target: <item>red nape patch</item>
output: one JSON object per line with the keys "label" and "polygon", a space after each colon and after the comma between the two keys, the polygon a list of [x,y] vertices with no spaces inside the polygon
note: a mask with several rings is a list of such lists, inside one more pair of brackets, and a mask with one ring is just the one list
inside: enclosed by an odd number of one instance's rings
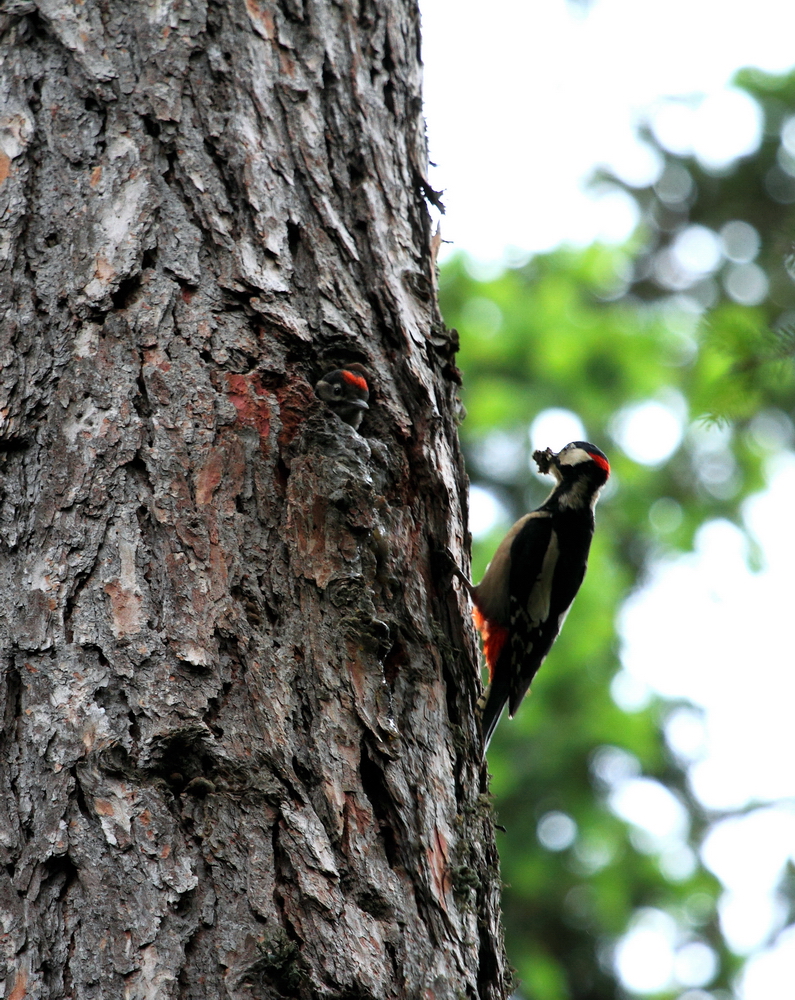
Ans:
{"label": "red nape patch", "polygon": [[610,466],[608,461],[600,455],[589,453],[594,462],[605,471],[609,478],[610,472]]}
{"label": "red nape patch", "polygon": [[493,679],[495,667],[508,636],[507,628],[485,618],[478,608],[473,607],[473,617],[475,624],[483,639],[483,649],[489,674],[489,681]]}
{"label": "red nape patch", "polygon": [[347,370],[342,370],[341,375],[344,381],[355,386],[361,390],[367,392],[369,391],[368,385],[365,379],[361,376]]}

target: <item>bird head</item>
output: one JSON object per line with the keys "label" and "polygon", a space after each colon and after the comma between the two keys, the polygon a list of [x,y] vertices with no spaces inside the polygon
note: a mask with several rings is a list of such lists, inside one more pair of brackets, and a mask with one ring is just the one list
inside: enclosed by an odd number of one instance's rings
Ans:
{"label": "bird head", "polygon": [[317,396],[345,422],[357,429],[362,421],[364,414],[368,409],[369,389],[365,370],[361,365],[355,364],[343,369],[333,370],[324,375],[315,388]]}
{"label": "bird head", "polygon": [[606,482],[610,474],[610,467],[607,457],[599,448],[588,442],[576,441],[568,444],[556,454],[549,447],[543,451],[536,451],[533,456],[541,473],[553,475],[560,487],[578,487],[572,494],[572,500],[579,497],[595,501],[595,497]]}

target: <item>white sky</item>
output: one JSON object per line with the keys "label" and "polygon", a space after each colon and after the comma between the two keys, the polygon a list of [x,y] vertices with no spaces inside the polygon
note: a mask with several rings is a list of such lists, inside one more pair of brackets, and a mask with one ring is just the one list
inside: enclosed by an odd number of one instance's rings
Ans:
{"label": "white sky", "polygon": [[540,251],[565,240],[586,243],[599,234],[619,236],[626,231],[626,212],[611,203],[596,209],[580,190],[596,164],[612,165],[625,179],[643,181],[652,167],[647,148],[637,141],[633,128],[664,97],[703,94],[712,97],[697,133],[714,132],[710,125],[731,116],[731,130],[719,132],[741,148],[749,127],[745,113],[723,93],[736,69],[751,64],[773,72],[785,71],[794,63],[795,5],[786,0],[757,0],[750,8],[746,0],[597,0],[587,16],[562,0],[492,0],[486,7],[473,0],[421,0],[423,15],[426,114],[435,186],[443,189],[447,212],[442,222],[443,238],[483,259],[499,258],[508,246]]}
{"label": "white sky", "polygon": [[[471,0],[422,0],[426,112],[435,186],[444,190],[443,238],[485,262],[512,259],[566,242],[584,245],[596,238],[622,240],[636,221],[626,195],[603,189],[597,199],[585,193],[587,178],[598,165],[607,165],[629,183],[649,183],[658,167],[653,154],[634,134],[638,122],[648,120],[669,147],[694,151],[703,161],[717,163],[756,146],[760,124],[752,106],[728,84],[737,69],[751,64],[770,72],[785,72],[795,64],[795,4],[787,0],[698,0],[596,0],[588,15],[563,0],[492,0],[486,7]],[[720,916],[729,941],[740,953],[755,953],[736,989],[741,1000],[777,1000],[795,989],[795,933],[783,934],[772,948],[759,950],[780,925],[783,913],[772,892],[795,842],[795,653],[792,645],[795,461],[780,462],[770,491],[748,503],[747,519],[765,554],[765,570],[750,574],[742,535],[725,522],[707,525],[699,535],[696,553],[659,566],[647,590],[627,603],[622,621],[625,645],[616,697],[640,704],[648,691],[691,700],[701,713],[683,712],[670,721],[670,738],[690,765],[694,790],[708,806],[720,810],[767,802],[773,806],[717,825],[704,844],[703,859],[726,885]],[[641,994],[678,984],[706,1000],[711,965],[705,950],[678,939],[666,914],[644,910],[616,953],[616,963],[626,985]],[[650,789],[635,777],[613,791],[616,808],[633,815]],[[692,113],[664,99],[694,97]],[[657,817],[648,815],[645,833],[654,832]]]}

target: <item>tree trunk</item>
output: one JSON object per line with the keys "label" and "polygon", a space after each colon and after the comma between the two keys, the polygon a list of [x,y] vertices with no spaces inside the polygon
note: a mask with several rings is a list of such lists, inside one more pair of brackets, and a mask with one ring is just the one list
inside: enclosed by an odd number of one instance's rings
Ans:
{"label": "tree trunk", "polygon": [[[6,0],[0,15],[4,59],[0,84],[0,310],[0,604],[3,656],[0,768],[0,988],[11,998],[503,997],[507,986],[498,919],[499,881],[474,719],[478,690],[474,641],[455,590],[433,568],[434,549],[464,549],[465,481],[456,436],[455,342],[436,309],[421,112],[418,14],[414,0],[150,0]],[[358,360],[372,372],[371,405],[359,434],[317,400],[312,387],[324,372]]]}

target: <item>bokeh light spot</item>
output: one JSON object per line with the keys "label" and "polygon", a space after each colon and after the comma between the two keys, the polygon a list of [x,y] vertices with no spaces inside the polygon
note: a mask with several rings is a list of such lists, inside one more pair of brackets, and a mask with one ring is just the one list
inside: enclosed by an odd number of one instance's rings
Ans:
{"label": "bokeh light spot", "polygon": [[608,788],[612,788],[623,782],[636,777],[641,774],[641,766],[636,756],[616,746],[603,746],[594,752],[591,761],[591,769],[594,776],[597,780]]}
{"label": "bokeh light spot", "polygon": [[501,483],[510,484],[516,481],[525,468],[525,444],[520,436],[497,430],[485,435],[471,443],[469,447],[472,460],[480,471],[491,479]]}
{"label": "bokeh light spot", "polygon": [[616,948],[614,963],[618,975],[627,989],[640,994],[661,992],[669,986],[673,978],[674,958],[674,946],[677,930],[675,922],[669,915],[659,910],[648,909],[640,911],[635,917],[630,930],[619,942]]}
{"label": "bokeh light spot", "polygon": [[485,536],[502,522],[507,522],[508,517],[506,508],[492,492],[479,486],[473,485],[470,490],[469,505],[469,524],[473,537],[478,538]]}
{"label": "bokeh light spot", "polygon": [[722,171],[740,157],[749,155],[757,149],[761,141],[764,121],[762,111],[757,101],[747,92],[734,88],[726,88],[709,94],[699,100],[688,98],[662,100],[650,112],[650,123],[653,133],[662,146],[677,156],[695,155],[706,170]]}
{"label": "bokeh light spot", "polygon": [[617,414],[611,425],[611,434],[626,454],[636,462],[649,466],[659,465],[671,456],[680,444],[684,430],[682,421],[673,408],[657,401],[648,401],[624,409]]}
{"label": "bokeh light spot", "polygon": [[632,141],[624,142],[616,146],[609,166],[613,174],[629,186],[637,188],[644,188],[655,184],[661,176],[664,166],[664,160],[658,149],[649,143],[636,138]]}
{"label": "bokeh light spot", "polygon": [[795,176],[795,158],[783,145],[777,150],[776,159],[778,164],[784,172],[791,176]]}
{"label": "bokeh light spot", "polygon": [[592,875],[606,867],[614,859],[616,852],[615,845],[606,840],[593,836],[582,838],[575,844],[575,854],[577,863],[581,871],[587,875]]}
{"label": "bokeh light spot", "polygon": [[595,228],[594,239],[611,244],[623,244],[629,239],[640,221],[640,210],[636,201],[627,191],[615,185],[605,183],[592,186],[588,189],[593,207],[593,217],[591,223]]}
{"label": "bokeh light spot", "polygon": [[790,155],[795,158],[795,116],[791,116],[784,121],[781,127],[781,138],[783,146]]}
{"label": "bokeh light spot", "polygon": [[649,507],[648,518],[653,528],[661,534],[668,534],[676,530],[681,525],[683,518],[682,506],[674,499],[667,497],[660,497]]}
{"label": "bokeh light spot", "polygon": [[539,822],[537,828],[538,839],[542,846],[550,851],[559,852],[569,848],[575,841],[577,834],[577,826],[574,820],[564,812],[554,811],[544,815]]}
{"label": "bokeh light spot", "polygon": [[652,691],[648,684],[627,670],[619,670],[611,682],[610,689],[611,697],[615,704],[625,712],[629,713],[640,711],[647,707],[651,700]]}
{"label": "bokeh light spot", "polygon": [[785,171],[778,165],[774,165],[766,173],[764,179],[764,186],[770,197],[781,204],[792,204],[795,200],[795,178]]}
{"label": "bokeh light spot", "polygon": [[767,409],[756,414],[750,423],[748,433],[755,450],[762,452],[775,452],[791,446],[795,438],[795,427],[790,417],[783,411],[776,409]]}
{"label": "bokeh light spot", "polygon": [[703,942],[699,941],[694,941],[685,945],[677,951],[674,962],[674,974],[677,981],[683,986],[700,987],[709,984],[715,976],[718,966],[717,958],[713,949]]}
{"label": "bokeh light spot", "polygon": [[572,440],[585,440],[585,428],[579,417],[572,411],[561,408],[549,408],[539,413],[533,421],[529,431],[532,450],[552,447],[553,451],[558,451]]}
{"label": "bokeh light spot", "polygon": [[665,721],[664,728],[667,743],[674,753],[683,760],[690,763],[702,759],[706,752],[706,736],[703,713],[696,708],[680,707],[671,712]]}
{"label": "bokeh light spot", "polygon": [[651,127],[654,134],[662,146],[670,152],[679,156],[687,156],[693,151],[694,109],[682,101],[674,101],[664,100],[655,107],[651,114]]}
{"label": "bokeh light spot", "polygon": [[748,92],[734,88],[728,88],[707,96],[699,106],[696,115],[693,146],[695,154],[706,169],[722,170],[740,157],[749,155],[757,150],[761,141],[764,123],[763,113],[759,104]]}
{"label": "bokeh light spot", "polygon": [[498,280],[505,271],[505,264],[499,259],[483,258],[477,257],[471,254],[466,254],[464,261],[464,266],[467,273],[473,280],[486,283]]}
{"label": "bokeh light spot", "polygon": [[465,304],[462,311],[462,317],[467,326],[473,328],[475,333],[480,336],[490,338],[499,332],[503,323],[503,315],[499,307],[493,300],[483,297],[471,297]]}
{"label": "bokeh light spot", "polygon": [[638,777],[619,784],[610,795],[609,801],[611,809],[622,818],[650,834],[653,838],[661,842],[680,838],[687,832],[688,820],[686,810],[673,793],[655,779]]}
{"label": "bokeh light spot", "polygon": [[740,954],[749,953],[764,943],[770,935],[780,928],[786,919],[786,908],[782,909],[782,900],[774,894],[784,872],[788,860],[792,859],[795,840],[795,808],[781,806],[755,810],[747,815],[724,820],[713,827],[706,837],[701,852],[703,861],[728,888],[719,902],[721,925],[730,946]]}
{"label": "bokeh light spot", "polygon": [[769,283],[766,275],[762,268],[753,263],[731,265],[724,277],[724,286],[728,295],[735,301],[743,305],[757,305],[764,301],[769,291]]}
{"label": "bokeh light spot", "polygon": [[682,882],[692,877],[698,866],[698,860],[694,852],[687,844],[679,843],[665,848],[659,853],[658,864],[661,872],[668,881],[675,882]]}
{"label": "bokeh light spot", "polygon": [[720,237],[724,255],[731,261],[735,263],[748,263],[754,260],[758,253],[761,245],[761,239],[755,227],[741,220],[732,220],[723,225],[720,230]]}
{"label": "bokeh light spot", "polygon": [[750,959],[742,973],[739,984],[739,1000],[790,1000],[793,982],[793,969],[795,969],[795,926],[791,926],[779,935],[773,947]]}
{"label": "bokeh light spot", "polygon": [[669,205],[680,205],[689,201],[694,189],[694,183],[688,170],[682,164],[672,161],[667,164],[662,175],[654,187],[656,193],[660,200]]}
{"label": "bokeh light spot", "polygon": [[720,240],[715,232],[707,227],[699,225],[691,225],[676,237],[672,249],[674,256],[681,267],[694,275],[702,275],[711,273],[718,267],[722,258],[722,248]]}

